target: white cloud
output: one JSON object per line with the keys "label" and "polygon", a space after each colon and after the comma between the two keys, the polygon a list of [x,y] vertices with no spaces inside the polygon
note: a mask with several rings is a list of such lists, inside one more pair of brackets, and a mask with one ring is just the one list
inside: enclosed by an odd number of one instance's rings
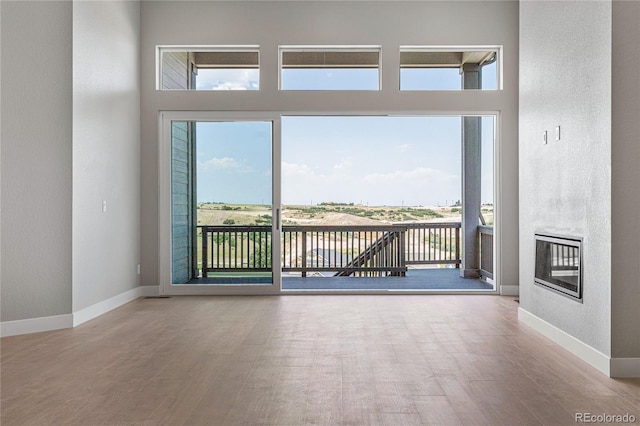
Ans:
{"label": "white cloud", "polygon": [[441,170],[420,167],[412,170],[401,170],[385,173],[374,173],[364,176],[364,180],[373,184],[407,183],[425,180],[433,181],[442,183],[455,181],[458,177],[448,174]]}
{"label": "white cloud", "polygon": [[282,162],[283,203],[305,204],[312,200],[319,202],[324,201],[366,203],[373,205],[424,205],[435,204],[452,198],[452,194],[460,194],[460,177],[441,170],[422,167],[407,170],[367,173],[365,164],[355,164],[345,160],[337,164],[322,166]]}
{"label": "white cloud", "polygon": [[205,169],[222,170],[233,171],[243,173],[247,173],[252,171],[252,168],[243,162],[237,160],[230,157],[215,157],[203,162],[199,162],[198,167]]}
{"label": "white cloud", "polygon": [[336,171],[342,171],[340,172],[350,171],[352,168],[353,164],[350,160],[346,159],[348,160],[344,160],[339,163],[334,165],[333,168]]}
{"label": "white cloud", "polygon": [[258,70],[244,70],[232,69],[228,70],[220,69],[200,69],[196,81],[196,90],[254,90],[258,89],[258,79],[259,77]]}

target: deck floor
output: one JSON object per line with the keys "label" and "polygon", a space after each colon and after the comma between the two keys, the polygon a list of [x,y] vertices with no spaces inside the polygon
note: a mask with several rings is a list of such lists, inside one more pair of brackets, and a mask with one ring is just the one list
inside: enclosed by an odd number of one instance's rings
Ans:
{"label": "deck floor", "polygon": [[[305,277],[283,274],[282,283],[283,290],[414,290],[459,291],[475,291],[479,290],[490,291],[494,289],[493,285],[480,279],[460,278],[460,269],[450,268],[435,268],[431,269],[409,269],[405,277],[335,277],[330,274],[326,276],[309,276]],[[269,286],[272,282],[270,275],[260,276],[242,276],[221,276],[192,279],[188,284],[225,285],[260,284]]]}
{"label": "deck floor", "polygon": [[373,278],[365,277],[291,277],[283,276],[282,283],[283,290],[445,290],[493,290],[493,285],[482,280],[478,279],[460,278],[460,269],[448,268],[441,268],[437,269],[409,269],[405,277],[377,277]]}

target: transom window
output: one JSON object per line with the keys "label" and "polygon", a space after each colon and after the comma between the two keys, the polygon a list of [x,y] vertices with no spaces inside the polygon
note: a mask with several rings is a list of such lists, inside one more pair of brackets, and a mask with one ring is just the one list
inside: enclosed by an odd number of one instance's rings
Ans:
{"label": "transom window", "polygon": [[462,48],[439,48],[400,46],[400,90],[467,90],[471,89],[482,90],[494,90],[498,88],[498,69],[499,49],[494,47]]}
{"label": "transom window", "polygon": [[329,46],[319,47],[301,46],[280,46],[280,90],[380,90],[380,46],[357,46],[353,47]]}
{"label": "transom window", "polygon": [[191,48],[179,47],[159,47],[160,65],[158,83],[158,89],[163,90],[259,90],[260,71],[259,66],[259,46],[228,47],[220,46],[218,47]]}
{"label": "transom window", "polygon": [[[279,46],[278,88],[283,91],[381,91],[381,46]],[[260,57],[259,46],[158,46],[157,90],[260,90]],[[399,87],[400,91],[459,90],[497,90],[501,88],[501,46],[454,47],[400,46],[399,65],[400,76]]]}

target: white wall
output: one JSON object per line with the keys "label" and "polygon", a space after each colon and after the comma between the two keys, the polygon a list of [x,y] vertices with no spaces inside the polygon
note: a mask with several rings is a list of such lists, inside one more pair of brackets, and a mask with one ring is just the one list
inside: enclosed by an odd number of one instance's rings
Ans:
{"label": "white wall", "polygon": [[[518,2],[431,2],[325,2],[303,1],[217,2],[150,1],[142,3],[141,51],[142,115],[141,208],[143,285],[158,285],[158,111],[164,110],[339,111],[368,111],[391,112],[398,111],[422,113],[450,111],[502,111],[502,148],[499,166],[502,172],[501,191],[497,196],[504,214],[500,219],[502,228],[500,236],[501,260],[499,273],[503,284],[517,285],[518,239],[517,171],[518,37]],[[329,92],[303,93],[277,92],[278,44],[347,44],[382,45],[382,92],[341,93]],[[155,45],[194,45],[256,44],[261,46],[261,73],[260,92],[160,92],[155,89]],[[487,45],[504,45],[504,90],[479,92],[399,92],[399,45],[464,45],[468,44]]]}
{"label": "white wall", "polygon": [[613,101],[612,112],[612,257],[612,357],[621,358],[640,358],[640,286],[637,282],[640,278],[640,81],[640,25],[640,2],[614,1],[612,9],[612,97]]}
{"label": "white wall", "polygon": [[8,321],[67,314],[71,314],[72,258],[71,251],[72,205],[72,2],[17,2],[1,1],[1,39],[2,71],[1,75],[2,145],[1,159],[2,247],[2,321]]}
{"label": "white wall", "polygon": [[[603,1],[593,2],[540,2],[526,1],[520,3],[520,153],[519,158],[520,190],[520,301],[523,309],[555,326],[606,355],[611,355],[611,80],[611,3]],[[574,301],[533,284],[534,268],[534,233],[539,230],[583,237],[583,269],[584,303]],[[553,129],[561,125],[562,140],[558,142],[553,141]],[[541,143],[543,130],[549,130],[551,137],[548,146]]]}
{"label": "white wall", "polygon": [[[78,1],[73,4],[73,308],[74,312],[134,288],[139,284],[136,268],[139,261],[140,186],[139,182],[140,141],[139,118],[140,113],[139,52],[140,6],[138,2],[124,1]],[[103,200],[107,201],[107,212],[102,211]]]}

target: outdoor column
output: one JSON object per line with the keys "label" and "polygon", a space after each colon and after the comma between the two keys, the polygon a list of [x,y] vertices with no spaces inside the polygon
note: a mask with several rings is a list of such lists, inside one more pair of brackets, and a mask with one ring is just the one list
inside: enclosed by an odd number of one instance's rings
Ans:
{"label": "outdoor column", "polygon": [[[478,231],[481,203],[481,117],[463,117],[462,124],[462,260],[460,275],[466,278],[479,278],[479,252]],[[462,68],[463,74],[463,89],[481,89],[481,67],[477,64],[464,64]]]}

